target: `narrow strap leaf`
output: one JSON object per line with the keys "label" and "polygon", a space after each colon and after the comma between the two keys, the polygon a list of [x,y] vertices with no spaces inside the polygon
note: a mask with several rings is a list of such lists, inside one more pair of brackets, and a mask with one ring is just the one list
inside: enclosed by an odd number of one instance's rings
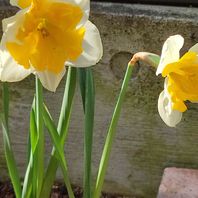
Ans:
{"label": "narrow strap leaf", "polygon": [[2,129],[3,135],[4,149],[6,160],[7,165],[9,173],[13,186],[16,197],[17,198],[21,198],[21,194],[22,192],[19,174],[14,157],[13,151],[11,145],[9,134],[8,122],[9,110],[9,92],[7,83],[3,83],[3,114],[1,118]]}
{"label": "narrow strap leaf", "polygon": [[57,158],[61,167],[64,178],[65,184],[66,185],[69,196],[69,198],[74,198],[74,196],[70,182],[68,174],[67,166],[64,155],[64,150],[61,144],[60,145],[61,140],[60,142],[61,139],[58,133],[50,115],[46,107],[45,107],[43,112],[43,116],[45,124],[48,129],[49,133],[54,145],[57,152],[56,153]]}
{"label": "narrow strap leaf", "polygon": [[33,183],[36,187],[36,179],[37,178],[33,177],[33,172],[34,162],[35,156],[34,156],[38,141],[38,136],[36,123],[35,116],[35,111],[34,113],[35,105],[35,101],[34,99],[30,115],[30,136],[29,147],[30,149],[29,160],[25,176],[23,185],[22,198],[28,198],[31,196],[32,192]]}
{"label": "narrow strap leaf", "polygon": [[68,69],[68,73],[66,82],[64,94],[61,108],[61,112],[59,118],[57,130],[61,137],[61,143],[62,147],[64,145],[68,135],[68,128],[69,126],[71,113],[74,96],[76,88],[76,79],[77,69],[73,67],[69,67]]}
{"label": "narrow strap leaf", "polygon": [[[62,104],[61,111],[58,124],[58,132],[60,135],[62,148],[67,138],[69,124],[71,112],[76,85],[76,68],[69,67],[68,69],[66,81],[64,94]],[[43,185],[40,197],[49,197],[51,189],[52,186],[56,175],[56,171],[58,167],[58,161],[57,161],[55,149],[53,148],[49,163],[47,167],[47,171],[46,171]]]}
{"label": "narrow strap leaf", "polygon": [[32,180],[34,179],[33,174],[33,156],[31,152],[30,155],[29,162],[28,164],[25,175],[23,185],[22,198],[30,198],[32,193],[32,186],[33,182]]}

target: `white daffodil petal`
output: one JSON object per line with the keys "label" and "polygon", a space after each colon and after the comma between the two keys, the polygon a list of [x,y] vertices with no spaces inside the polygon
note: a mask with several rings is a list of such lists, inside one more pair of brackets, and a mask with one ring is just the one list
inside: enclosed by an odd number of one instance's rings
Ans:
{"label": "white daffodil petal", "polygon": [[50,91],[55,92],[57,87],[58,87],[59,84],[64,75],[66,70],[65,69],[64,67],[63,71],[58,74],[55,74],[51,72],[47,71],[39,72],[35,72],[35,75],[37,75],[41,82],[43,86],[44,87]]}
{"label": "white daffodil petal", "polygon": [[1,67],[0,68],[0,79],[1,81],[14,82],[20,81],[27,77],[31,72],[31,71],[26,69],[22,66],[17,64],[9,55],[4,53],[3,57],[4,56],[7,56],[7,58],[5,63],[6,64]]}
{"label": "white daffodil petal", "polygon": [[77,28],[78,28],[84,25],[87,21],[89,17],[90,9],[90,0],[75,0],[75,1],[81,8],[84,12],[84,15],[81,20]]}
{"label": "white daffodil petal", "polygon": [[3,19],[2,22],[2,29],[4,33],[8,27],[12,25],[14,24],[12,23],[15,23],[16,18],[15,14],[14,16],[7,18]]}
{"label": "white daffodil petal", "polygon": [[170,63],[178,61],[180,56],[179,52],[182,47],[184,43],[184,38],[180,35],[175,35],[170,37],[165,41],[165,42],[162,49],[161,57],[160,62],[157,69],[156,74],[157,75],[161,73],[166,65]]}
{"label": "white daffodil petal", "polygon": [[99,31],[95,25],[89,21],[87,21],[87,22],[84,27],[85,27],[86,30],[84,39],[83,44],[83,52],[78,59],[74,62],[66,62],[66,65],[70,66],[79,67],[86,67],[95,65],[101,58],[103,54],[103,49]]}
{"label": "white daffodil petal", "polygon": [[163,90],[159,96],[158,103],[158,109],[160,116],[165,123],[170,127],[174,127],[180,122],[182,117],[182,113],[176,110],[173,110],[171,106],[171,102],[170,97],[165,90],[164,91]]}
{"label": "white daffodil petal", "polygon": [[0,80],[3,81],[14,82],[23,80],[23,79],[31,73],[31,71],[26,69],[22,66],[16,63],[16,62],[11,56],[7,50],[6,47],[6,42],[11,41],[16,41],[16,40],[15,36],[18,30],[18,28],[23,21],[23,18],[24,10],[19,12],[13,17],[11,17],[7,19],[3,20],[4,32],[0,45],[0,63],[1,61],[0,70]]}
{"label": "white daffodil petal", "polygon": [[196,44],[189,49],[189,51],[194,52],[196,52],[198,55],[198,43]]}
{"label": "white daffodil petal", "polygon": [[9,30],[11,32],[13,33],[8,35],[9,41],[10,41],[11,36],[13,41],[14,39],[15,41],[15,36],[18,30],[21,25],[22,24],[23,24],[25,17],[24,17],[26,12],[28,11],[27,7],[26,9],[21,10],[14,15],[8,18],[3,19],[2,22],[2,28],[3,32],[9,31],[8,30],[8,28],[12,27]]}
{"label": "white daffodil petal", "polygon": [[13,6],[15,6],[20,7],[18,5],[18,1],[16,0],[10,0],[10,4]]}
{"label": "white daffodil petal", "polygon": [[12,41],[15,41],[16,43],[16,37],[15,37],[18,31],[19,27],[23,24],[25,17],[24,18],[26,11],[27,13],[27,9],[23,9],[18,12],[14,16],[7,18],[3,19],[2,22],[3,28],[3,32],[7,34],[3,34],[2,39],[5,42],[10,41],[8,42]]}

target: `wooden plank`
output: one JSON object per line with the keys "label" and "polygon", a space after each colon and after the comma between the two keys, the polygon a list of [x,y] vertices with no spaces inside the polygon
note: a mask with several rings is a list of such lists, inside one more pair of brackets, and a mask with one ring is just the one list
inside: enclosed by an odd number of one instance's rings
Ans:
{"label": "wooden plank", "polygon": [[[170,166],[198,168],[198,148],[197,144],[198,134],[198,104],[193,104],[189,105],[189,110],[184,115],[181,124],[176,128],[169,128],[163,123],[158,114],[157,109],[158,94],[163,90],[163,78],[155,76],[155,71],[151,68],[140,63],[141,67],[137,67],[131,80],[123,108],[117,131],[105,184],[105,190],[143,197],[150,198],[156,197],[157,191],[161,180],[161,176],[165,167]],[[198,41],[198,34],[197,30],[198,22],[198,10],[195,8],[178,8],[153,6],[114,4],[92,3],[91,19],[97,26],[100,30],[104,47],[104,57],[94,69],[94,73],[96,84],[96,119],[94,137],[93,163],[94,179],[96,174],[107,129],[114,106],[120,87],[122,78],[128,61],[133,53],[140,51],[148,51],[160,54],[162,45],[168,36],[175,34],[182,34],[185,39],[185,44],[182,53]],[[12,140],[16,157],[21,174],[23,176],[25,164],[26,146],[29,120],[28,116],[34,92],[34,78],[31,76],[23,81],[16,83],[10,83],[11,89],[11,112],[10,119]],[[78,90],[75,99],[69,136],[65,149],[69,162],[70,175],[74,184],[82,185],[83,147],[83,113],[81,101]],[[62,81],[56,93],[51,93],[45,90],[45,97],[50,110],[55,118],[57,118],[64,87],[64,82]],[[0,138],[0,179],[7,178],[5,163],[3,155],[2,138]],[[0,19],[12,14],[15,11],[9,7],[0,7]],[[51,149],[51,143],[47,134],[46,151],[49,153]],[[57,178],[62,178],[60,171]]]}

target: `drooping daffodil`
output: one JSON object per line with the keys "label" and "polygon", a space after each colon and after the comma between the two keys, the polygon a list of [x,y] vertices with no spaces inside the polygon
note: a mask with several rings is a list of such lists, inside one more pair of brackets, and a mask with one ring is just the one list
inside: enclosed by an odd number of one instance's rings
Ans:
{"label": "drooping daffodil", "polygon": [[65,73],[65,66],[82,67],[86,67],[94,65],[101,59],[103,52],[101,40],[99,32],[95,25],[88,20],[90,7],[90,0],[11,0],[11,4],[22,9],[15,15],[2,21],[3,25],[3,34],[0,46],[0,58],[1,62],[0,69],[0,80],[3,81],[14,82],[22,80],[31,73],[37,75],[44,87],[51,91],[55,91],[60,81]]}
{"label": "drooping daffodil", "polygon": [[184,38],[180,35],[175,35],[168,38],[165,42],[163,46],[162,51],[160,62],[158,66],[156,74],[161,74],[165,79],[164,85],[164,89],[161,93],[158,100],[158,110],[161,117],[164,122],[170,127],[174,127],[180,122],[182,117],[182,113],[186,111],[187,107],[185,103],[187,101],[194,102],[198,102],[198,44],[197,44],[190,48],[188,52],[186,53],[180,58],[180,50],[184,43]]}

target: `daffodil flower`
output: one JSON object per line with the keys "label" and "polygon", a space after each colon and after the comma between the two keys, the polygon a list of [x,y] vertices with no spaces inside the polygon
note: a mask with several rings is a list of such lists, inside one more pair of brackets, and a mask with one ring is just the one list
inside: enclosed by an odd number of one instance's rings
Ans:
{"label": "daffodil flower", "polygon": [[164,89],[161,93],[158,100],[158,110],[161,117],[166,124],[171,127],[175,127],[181,120],[183,111],[184,112],[187,110],[186,101],[194,102],[198,102],[198,44],[197,44],[190,48],[188,52],[186,53],[180,58],[180,50],[184,43],[183,37],[179,35],[175,35],[168,38],[163,45],[161,57],[159,65],[156,74],[161,74],[165,79],[164,85]]}
{"label": "daffodil flower", "polygon": [[0,80],[2,81],[15,82],[23,79],[32,73],[38,76],[44,87],[51,91],[55,91],[60,81],[65,73],[65,65],[76,67],[86,67],[94,65],[100,60],[103,52],[101,40],[99,32],[95,25],[88,20],[90,5],[90,0],[11,0],[12,5],[17,6],[21,9],[16,15],[3,20],[3,34],[0,46],[0,57],[1,61],[0,70]]}

